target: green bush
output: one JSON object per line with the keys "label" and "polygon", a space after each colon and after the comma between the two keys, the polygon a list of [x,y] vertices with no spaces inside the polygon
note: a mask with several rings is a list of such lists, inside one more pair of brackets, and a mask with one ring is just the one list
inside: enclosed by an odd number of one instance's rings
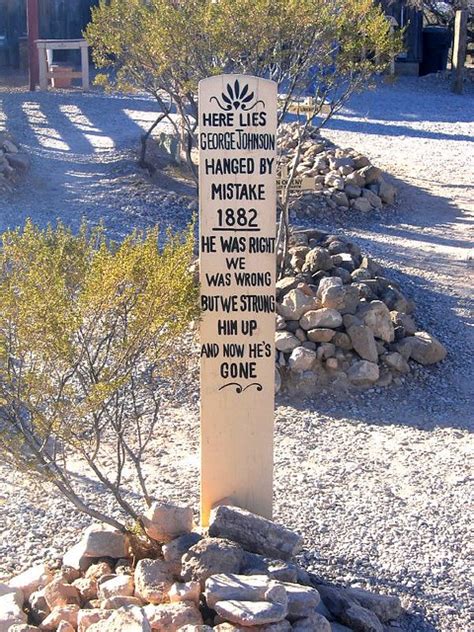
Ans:
{"label": "green bush", "polygon": [[104,512],[105,502],[99,507],[91,507],[82,498],[69,471],[70,461],[83,461],[130,518],[139,519],[136,510],[128,501],[122,478],[125,471],[134,468],[145,502],[151,502],[142,465],[147,443],[159,424],[162,391],[178,383],[186,353],[181,353],[179,343],[197,312],[197,291],[189,270],[193,246],[192,230],[178,236],[169,236],[164,249],[158,250],[157,229],[144,234],[133,233],[120,244],[108,243],[101,229],[88,231],[84,225],[76,236],[62,225],[44,230],[28,222],[24,229],[6,232],[1,236],[0,257],[0,453],[2,459],[39,480],[52,483],[80,510],[116,526],[124,527]]}

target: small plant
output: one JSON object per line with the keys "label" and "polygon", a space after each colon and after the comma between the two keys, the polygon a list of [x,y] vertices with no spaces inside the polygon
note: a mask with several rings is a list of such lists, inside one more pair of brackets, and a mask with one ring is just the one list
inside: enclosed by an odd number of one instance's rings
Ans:
{"label": "small plant", "polygon": [[192,230],[183,235],[171,236],[162,250],[157,249],[158,230],[142,234],[135,232],[119,244],[107,243],[101,228],[89,231],[84,225],[76,236],[62,225],[44,230],[29,222],[24,227],[1,235],[0,258],[0,458],[42,482],[51,483],[82,512],[121,529],[126,528],[106,510],[110,503],[104,502],[93,508],[82,496],[69,464],[80,461],[100,483],[128,518],[139,523],[139,513],[128,499],[124,476],[134,470],[143,498],[148,505],[151,501],[142,462],[148,443],[159,427],[162,396],[167,389],[177,388],[186,355],[180,349],[179,342],[197,311],[196,289],[189,271],[193,248]]}

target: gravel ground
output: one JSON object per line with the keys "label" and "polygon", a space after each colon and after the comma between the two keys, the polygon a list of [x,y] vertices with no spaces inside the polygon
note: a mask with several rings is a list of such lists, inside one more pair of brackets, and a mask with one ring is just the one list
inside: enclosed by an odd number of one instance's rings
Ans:
{"label": "gravel ground", "polygon": [[[401,192],[398,207],[377,220],[362,217],[344,230],[387,267],[417,303],[417,321],[447,344],[449,356],[442,366],[420,370],[399,386],[370,391],[350,399],[322,393],[304,402],[278,401],[276,420],[275,518],[304,533],[307,542],[302,561],[321,577],[398,593],[407,611],[400,629],[413,632],[468,632],[469,595],[469,518],[472,410],[471,386],[473,347],[469,276],[473,202],[472,187],[472,88],[463,96],[453,96],[445,83],[428,80],[401,79],[393,86],[382,85],[375,91],[356,96],[325,133],[340,146],[354,146],[388,171]],[[141,127],[151,116],[152,105],[147,99],[61,93],[34,94],[0,92],[0,127],[3,114],[9,128],[34,156],[32,174],[15,199],[2,200],[0,228],[17,225],[30,215],[43,224],[58,215],[75,227],[83,214],[94,223],[103,216],[110,234],[119,237],[132,226],[144,226],[157,221],[183,226],[191,215],[188,201],[169,196],[165,188],[150,187],[130,163],[130,150]],[[72,542],[88,519],[78,516],[54,495],[32,491],[20,476],[0,466],[0,576],[25,567],[33,561],[56,556]],[[197,392],[191,388],[190,401],[165,410],[160,433],[151,443],[147,475],[157,497],[190,501],[197,506],[199,465]],[[105,501],[100,489],[83,468],[77,476],[89,500]],[[136,182],[137,195],[130,195],[131,183]]]}

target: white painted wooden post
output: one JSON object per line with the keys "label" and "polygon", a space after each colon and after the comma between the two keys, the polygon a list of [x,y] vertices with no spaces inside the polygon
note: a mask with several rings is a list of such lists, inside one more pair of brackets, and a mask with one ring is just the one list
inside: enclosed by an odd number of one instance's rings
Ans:
{"label": "white painted wooden post", "polygon": [[200,197],[200,259],[202,319],[201,324],[201,524],[207,526],[211,507],[225,499],[266,517],[272,516],[273,458],[275,291],[276,256],[276,154],[277,88],[274,82],[245,75],[222,75],[202,80],[199,85]]}
{"label": "white painted wooden post", "polygon": [[81,44],[80,51],[81,49],[81,63],[82,83],[82,87],[85,91],[89,90],[89,65],[88,48],[87,44]]}

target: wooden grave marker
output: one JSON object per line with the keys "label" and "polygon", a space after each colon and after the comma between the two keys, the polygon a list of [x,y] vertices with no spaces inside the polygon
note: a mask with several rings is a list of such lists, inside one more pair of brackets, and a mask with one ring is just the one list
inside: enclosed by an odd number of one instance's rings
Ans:
{"label": "wooden grave marker", "polygon": [[277,85],[272,81],[244,75],[221,75],[202,80],[199,85],[199,193],[200,215],[201,335],[201,524],[207,526],[211,508],[224,499],[271,519],[273,482],[274,364],[276,245],[276,161]]}

